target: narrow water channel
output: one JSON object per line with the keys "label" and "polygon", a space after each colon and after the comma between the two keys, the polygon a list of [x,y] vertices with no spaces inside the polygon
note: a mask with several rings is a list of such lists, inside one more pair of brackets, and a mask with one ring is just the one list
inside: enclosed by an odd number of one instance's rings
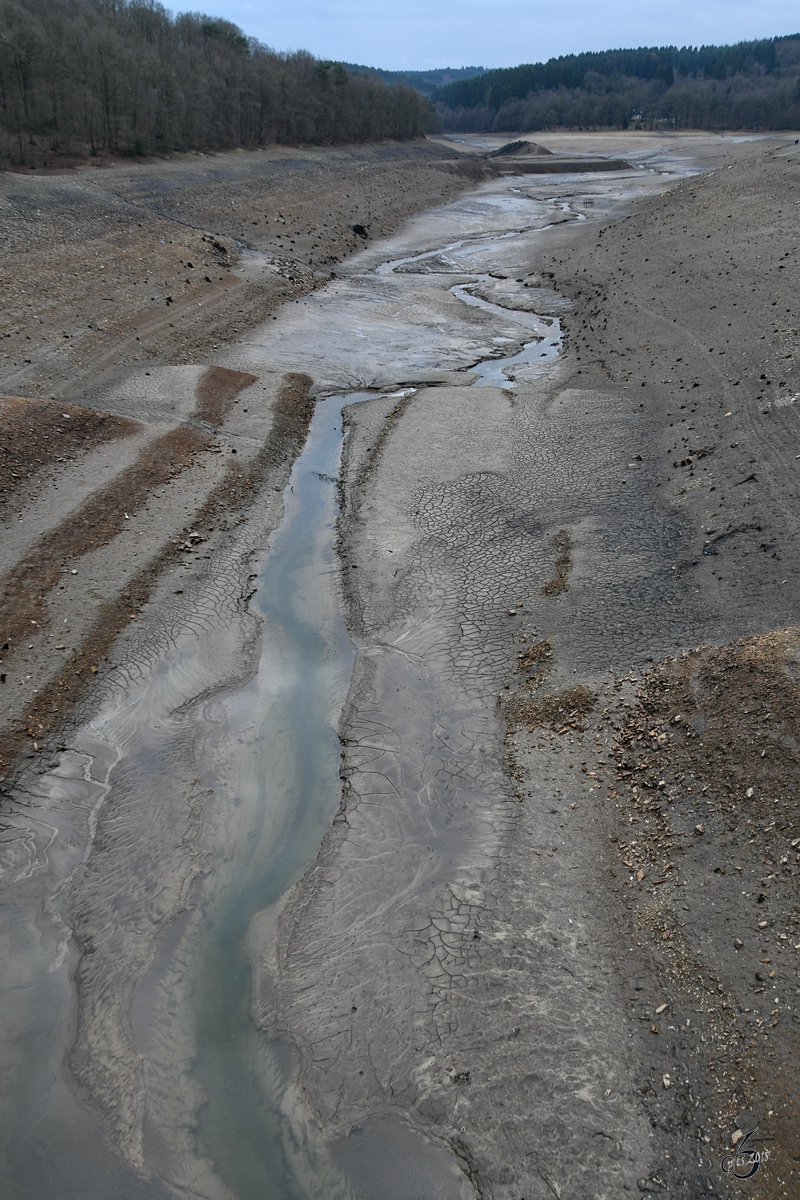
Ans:
{"label": "narrow water channel", "polygon": [[[473,1194],[453,1156],[425,1140],[398,1118],[377,1119],[330,1147],[311,1123],[298,1096],[293,1052],[274,1035],[263,994],[256,995],[251,979],[270,974],[261,956],[287,891],[313,861],[341,801],[339,722],[347,697],[354,656],[343,615],[335,540],[343,407],[409,380],[471,371],[477,386],[513,387],[515,370],[545,365],[560,352],[559,319],[503,307],[474,293],[489,286],[500,248],[512,264],[547,227],[557,203],[521,197],[497,182],[480,199],[464,197],[433,212],[345,276],[283,313],[280,320],[255,334],[231,365],[275,371],[307,369],[329,397],[318,401],[307,442],[284,493],[285,516],[260,564],[252,609],[264,619],[259,669],[241,690],[206,682],[207,645],[172,648],[140,685],[148,703],[124,696],[111,714],[89,724],[40,784],[41,792],[19,802],[3,844],[3,934],[17,972],[5,984],[7,1029],[2,1045],[4,1141],[21,1197],[39,1200],[155,1200],[182,1195],[207,1200],[458,1200]],[[97,1114],[103,1103],[90,1090],[78,1098],[66,1060],[76,1027],[74,972],[78,959],[69,889],[92,855],[97,813],[109,807],[123,819],[119,775],[136,805],[164,763],[174,763],[179,739],[190,745],[203,782],[202,866],[182,915],[159,933],[155,958],[135,973],[134,997],[118,1022],[135,1049],[144,1133],[124,1164],[106,1150]],[[110,910],[124,933],[128,905],[161,849],[140,851],[135,817],[125,880],[112,880]],[[428,275],[407,268],[435,257],[444,264]]]}
{"label": "narrow water channel", "polygon": [[214,730],[205,753],[206,783],[215,790],[214,804],[235,813],[236,830],[228,829],[228,848],[198,889],[196,935],[187,939],[193,978],[191,1013],[197,1047],[191,1073],[205,1095],[196,1135],[198,1152],[208,1159],[237,1200],[385,1200],[460,1200],[465,1184],[451,1158],[398,1120],[377,1121],[332,1150],[292,1113],[293,1057],[290,1047],[258,1024],[252,985],[250,930],[258,922],[261,943],[285,894],[312,861],[340,803],[338,723],[347,695],[354,654],[343,618],[339,568],[334,549],[343,406],[368,397],[358,393],[319,400],[305,449],[296,463],[284,494],[285,516],[261,564],[253,604],[264,620],[259,672],[244,690],[210,704],[207,716]]}
{"label": "narrow water channel", "polygon": [[[265,620],[259,673],[246,689],[212,705],[208,715],[215,728],[206,781],[214,788],[217,803],[233,803],[237,817],[234,855],[216,866],[199,899],[202,935],[195,948],[193,1009],[198,1050],[192,1071],[207,1097],[199,1116],[198,1147],[239,1200],[306,1200],[355,1195],[384,1200],[458,1199],[464,1186],[449,1158],[397,1121],[379,1121],[332,1157],[321,1142],[305,1141],[286,1113],[293,1063],[289,1046],[265,1036],[255,1024],[247,934],[256,917],[269,922],[279,901],[313,859],[340,802],[338,720],[346,699],[354,655],[341,612],[340,577],[334,547],[343,406],[369,398],[369,393],[354,393],[319,401],[306,444],[285,491],[285,517],[260,568],[254,604]],[[560,323],[525,312],[508,312],[456,285],[452,290],[460,299],[539,334],[518,353],[472,366],[474,384],[513,387],[513,366],[554,358],[561,343]],[[227,747],[225,769],[215,768],[215,748]]]}
{"label": "narrow water channel", "polygon": [[215,746],[234,747],[243,758],[231,774],[215,772],[212,747],[208,780],[217,793],[217,804],[231,799],[237,827],[229,857],[207,878],[199,906],[203,914],[201,941],[193,947],[197,978],[192,1001],[198,1049],[193,1071],[208,1098],[200,1114],[198,1149],[210,1157],[239,1200],[297,1200],[310,1194],[290,1159],[286,1123],[280,1110],[291,1063],[288,1048],[264,1038],[253,1023],[247,936],[252,919],[275,903],[312,860],[340,801],[338,719],[346,698],[353,655],[341,611],[339,575],[335,558],[336,482],[341,451],[341,407],[356,398],[339,396],[319,402],[304,451],[296,463],[284,494],[285,516],[260,567],[253,605],[262,615],[265,628],[259,672],[248,687],[214,706]]}

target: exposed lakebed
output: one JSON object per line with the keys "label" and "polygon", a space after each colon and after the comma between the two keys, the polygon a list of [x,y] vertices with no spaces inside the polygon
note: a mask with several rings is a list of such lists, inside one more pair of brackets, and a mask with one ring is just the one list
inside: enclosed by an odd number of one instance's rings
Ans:
{"label": "exposed lakebed", "polygon": [[[9,972],[3,1045],[6,1153],[17,1194],[49,1198],[197,1196],[250,1198],[466,1196],[471,1190],[454,1158],[386,1111],[330,1146],[305,1108],[294,1049],[278,1036],[270,1001],[275,973],[292,963],[276,949],[276,924],[284,896],[312,862],[341,802],[340,733],[353,662],[335,545],[342,408],[351,403],[395,407],[420,386],[477,384],[508,390],[516,377],[531,380],[558,353],[563,302],[537,277],[514,269],[556,220],[578,219],[578,204],[531,196],[500,181],[422,216],[402,235],[353,259],[340,279],[292,307],[225,358],[226,365],[308,371],[320,397],[307,442],[285,494],[285,518],[256,567],[257,589],[248,613],[234,603],[230,620],[219,619],[224,604],[190,616],[166,646],[140,665],[40,778],[36,794],[20,797],[4,839],[2,908]],[[408,726],[420,767],[399,770],[398,781],[416,780],[403,821],[421,812],[423,841],[408,891],[436,886],[447,861],[467,909],[478,884],[463,862],[493,871],[512,817],[502,777],[497,725],[480,677],[463,710],[444,711],[428,634],[435,623],[425,632],[398,629],[395,660],[403,669],[380,678],[371,719],[390,709],[389,683],[415,713]],[[431,716],[441,721],[432,736],[453,777],[468,781],[437,814],[426,758]],[[621,181],[592,178],[592,195],[621,196]],[[509,406],[503,396],[485,401],[488,424]],[[363,638],[355,637],[361,680],[366,669]],[[464,406],[473,420],[484,419],[474,400]]]}

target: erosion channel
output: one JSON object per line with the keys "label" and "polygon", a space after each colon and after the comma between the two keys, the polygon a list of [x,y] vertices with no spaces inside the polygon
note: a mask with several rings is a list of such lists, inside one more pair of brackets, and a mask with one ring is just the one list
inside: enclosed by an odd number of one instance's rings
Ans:
{"label": "erosion channel", "polygon": [[[622,1195],[654,1169],[653,1134],[632,1087],[633,1034],[624,1020],[616,927],[608,920],[595,847],[604,819],[600,783],[575,784],[587,754],[584,717],[598,704],[617,704],[616,671],[732,631],[679,569],[686,522],[645,469],[654,434],[648,412],[618,388],[583,386],[579,361],[564,365],[561,322],[571,305],[554,290],[548,265],[577,224],[621,215],[636,196],[662,191],[691,169],[651,141],[630,172],[492,180],[421,216],[346,262],[329,284],[284,308],[214,361],[254,378],[307,375],[316,404],[305,445],[282,495],[283,521],[270,523],[277,495],[242,525],[214,576],[137,641],[80,729],[16,797],[3,840],[2,934],[13,966],[5,992],[3,1127],[13,1196],[52,1200],[199,1198],[219,1200],[453,1200]],[[541,685],[564,716],[560,732],[521,736]],[[256,406],[260,381],[243,394]],[[523,758],[543,752],[527,775]]]}

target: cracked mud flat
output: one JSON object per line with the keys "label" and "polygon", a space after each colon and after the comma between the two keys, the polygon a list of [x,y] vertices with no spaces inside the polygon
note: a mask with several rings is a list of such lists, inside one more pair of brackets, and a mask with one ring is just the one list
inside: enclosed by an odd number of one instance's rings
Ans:
{"label": "cracked mud flat", "polygon": [[[349,260],[337,279],[280,312],[217,361],[246,385],[215,435],[225,440],[245,403],[259,414],[261,437],[275,424],[266,404],[275,401],[289,424],[236,523],[209,539],[209,569],[177,590],[174,561],[161,568],[165,586],[190,596],[143,607],[62,752],[22,778],[4,837],[8,958],[15,964],[5,1002],[6,1170],[18,1196],[150,1196],[577,1197],[663,1191],[678,1195],[723,1194],[729,1183],[718,1169],[736,1113],[718,1102],[687,1047],[633,1018],[628,991],[655,1012],[660,970],[617,890],[619,820],[647,821],[621,767],[617,796],[600,781],[611,757],[610,727],[635,719],[635,668],[689,647],[797,622],[791,591],[722,603],[681,569],[698,527],[695,514],[666,491],[654,455],[666,428],[659,402],[645,405],[577,342],[597,335],[583,268],[590,225],[621,231],[633,201],[676,180],[637,169],[624,177],[495,181],[412,220],[401,233]],[[284,499],[286,514],[278,533],[280,492],[310,418],[309,390],[318,407]],[[651,139],[645,152],[681,177],[686,142],[670,153]],[[201,371],[181,367],[185,411],[200,403]],[[678,1062],[690,1078],[689,1092],[659,1082]],[[552,279],[571,253],[577,281]],[[337,475],[341,514],[333,552]],[[341,470],[337,412],[344,406]]]}

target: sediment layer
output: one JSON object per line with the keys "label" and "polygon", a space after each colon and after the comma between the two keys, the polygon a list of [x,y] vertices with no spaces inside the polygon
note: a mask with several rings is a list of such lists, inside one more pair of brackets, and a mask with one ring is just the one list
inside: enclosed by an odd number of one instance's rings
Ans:
{"label": "sediment layer", "polygon": [[[643,199],[626,214],[553,231],[550,251],[515,259],[499,252],[497,273],[545,281],[577,304],[564,318],[568,349],[561,365],[539,381],[518,381],[512,405],[490,393],[474,421],[472,393],[421,391],[401,406],[354,407],[345,465],[342,558],[360,656],[344,726],[343,810],[282,919],[280,1019],[302,1049],[307,1094],[327,1127],[344,1132],[371,1111],[400,1107],[453,1147],[480,1196],[581,1195],[589,1177],[596,1196],[638,1191],[728,1194],[732,1185],[720,1165],[738,1138],[751,1133],[787,1146],[800,1109],[793,1017],[797,993],[798,825],[788,722],[797,705],[796,489],[797,351],[795,147],[768,141],[744,148],[719,147],[707,172]],[[761,1198],[789,1194],[794,1168],[786,1159],[749,1181]],[[785,742],[787,756],[777,773],[765,766]],[[482,823],[483,836],[453,833],[470,821]],[[693,650],[757,633],[727,649]],[[490,775],[505,753],[506,781]]]}
{"label": "sediment layer", "polygon": [[[720,1161],[754,1122],[776,1155],[747,1185],[758,1200],[790,1195],[796,1178],[790,1147],[797,1116],[797,814],[792,772],[797,704],[797,343],[795,174],[800,160],[792,139],[617,138],[599,142],[610,157],[693,155],[706,174],[670,179],[642,171],[563,181],[565,212],[552,205],[553,179],[487,183],[459,209],[457,235],[475,256],[459,275],[440,253],[431,271],[411,259],[457,240],[439,211],[428,214],[385,252],[406,264],[375,287],[380,248],[330,272],[331,260],[389,227],[410,211],[461,190],[473,168],[430,147],[219,157],[195,165],[125,168],[112,186],[37,179],[40,197],[55,188],[49,232],[28,212],[16,250],[56,271],[45,245],[60,220],[63,254],[74,218],[53,213],[73,190],[105,256],[109,211],[121,220],[121,320],[77,338],[69,360],[44,337],[26,362],[21,332],[2,389],[35,396],[7,403],[52,440],[72,420],[68,455],[41,443],[37,470],[15,488],[3,569],[22,580],[6,619],[31,622],[2,653],[8,715],[4,766],[36,813],[52,803],[92,830],[84,862],[79,834],[50,854],[48,825],[8,843],[6,867],[32,904],[39,871],[54,872],[41,955],[59,930],[77,989],[68,1086],[78,1082],[119,1154],[147,1170],[147,1112],[161,1112],[129,1014],[158,938],[174,928],[204,867],[200,832],[211,811],[197,762],[207,698],[238,687],[255,671],[259,622],[247,606],[253,562],[281,518],[281,495],[319,392],[367,387],[373,397],[347,411],[339,553],[357,661],[341,728],[343,803],[317,857],[282,909],[278,942],[253,953],[259,1022],[297,1047],[302,1105],[334,1143],[372,1116],[394,1112],[454,1153],[474,1194],[501,1199],[592,1194],[734,1194]],[[514,391],[471,386],[470,365],[516,351],[530,334],[510,320],[515,309],[557,315],[568,341],[554,367],[520,367]],[[184,1076],[186,1113],[170,1115],[192,1184],[197,1083]],[[95,273],[91,301],[56,288],[53,330],[72,308],[94,324],[106,283]],[[158,312],[133,303],[140,254],[166,281]],[[492,266],[473,294],[500,309],[469,308],[449,289]],[[298,298],[280,311],[280,337],[244,331],[280,302]],[[82,404],[40,408],[49,388]],[[82,720],[82,748],[54,758]],[[561,138],[561,150],[586,154],[590,139]],[[332,308],[315,307],[324,268]],[[259,274],[247,258],[263,228]],[[209,339],[232,345],[208,363]],[[171,229],[160,250],[141,241]],[[169,986],[187,988],[177,962]]]}

